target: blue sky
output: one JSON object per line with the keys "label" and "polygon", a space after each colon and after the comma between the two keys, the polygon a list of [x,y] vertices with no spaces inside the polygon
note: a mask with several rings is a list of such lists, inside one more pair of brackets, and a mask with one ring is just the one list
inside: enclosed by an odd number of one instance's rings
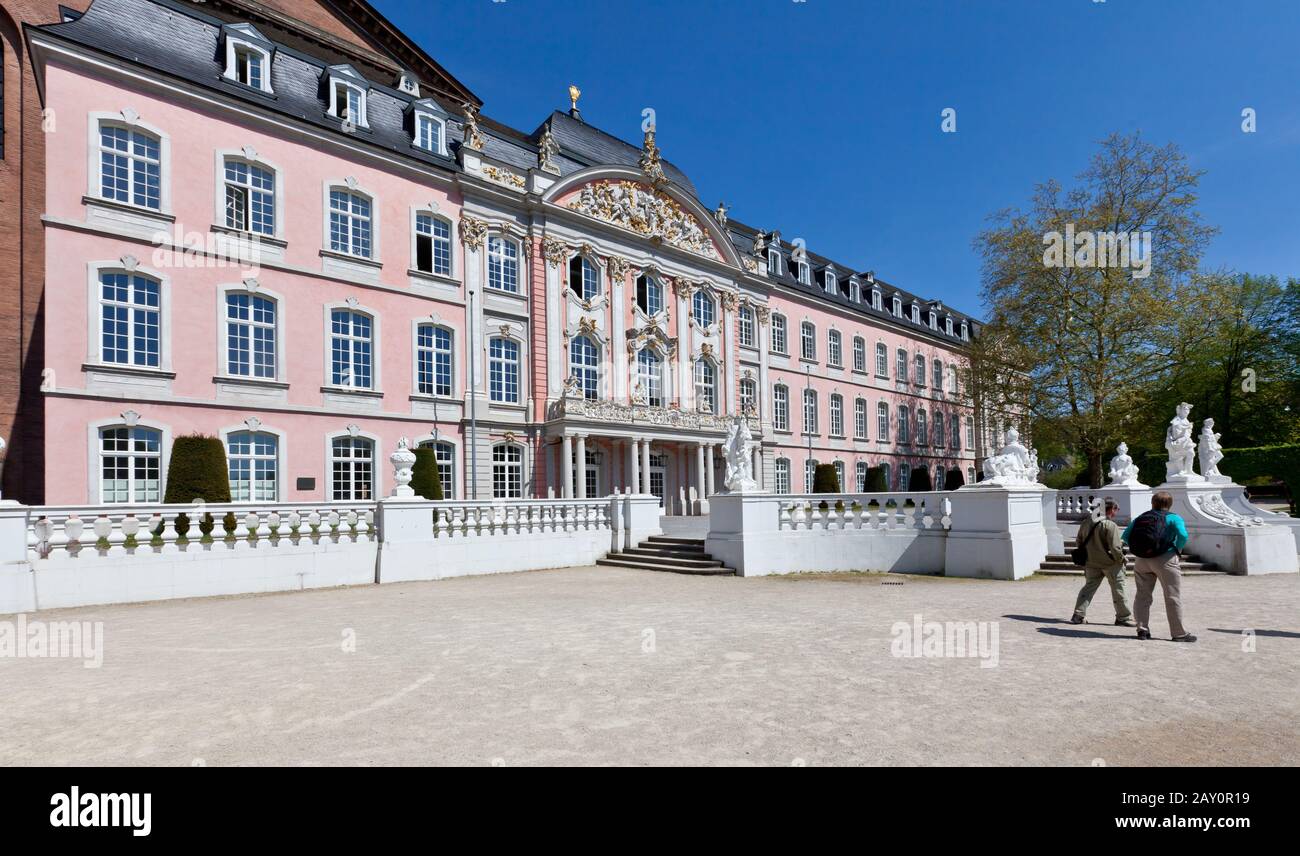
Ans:
{"label": "blue sky", "polygon": [[[992,211],[1025,203],[1035,183],[1052,177],[1067,182],[1085,167],[1097,141],[1113,131],[1140,131],[1155,143],[1175,142],[1206,175],[1202,181],[1201,213],[1221,230],[1205,261],[1208,266],[1300,277],[1300,3],[1203,0],[1037,0],[1033,2],[789,0],[601,0],[375,0],[375,5],[485,101],[485,114],[530,132],[555,108],[567,108],[567,85],[575,82],[584,90],[580,104],[585,120],[630,141],[640,141],[640,110],[648,105],[657,112],[659,146],[694,181],[706,206],[725,198],[735,219],[806,240],[810,250],[979,315],[979,259],[971,244]],[[1241,110],[1249,106],[1257,112],[1257,133],[1241,132]],[[957,110],[957,133],[941,133],[941,110]]]}

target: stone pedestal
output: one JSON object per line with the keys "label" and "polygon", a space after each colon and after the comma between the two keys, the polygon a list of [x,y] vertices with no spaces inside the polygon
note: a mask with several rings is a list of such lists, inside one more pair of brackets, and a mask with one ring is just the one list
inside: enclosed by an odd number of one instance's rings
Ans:
{"label": "stone pedestal", "polygon": [[1049,554],[1060,555],[1064,553],[1064,534],[1059,526],[1056,513],[1058,491],[1054,489],[1044,489],[1042,493],[1042,513],[1047,544]]}
{"label": "stone pedestal", "polygon": [[27,545],[28,507],[13,501],[0,501],[0,614],[34,611],[36,606],[33,570],[28,560]]}
{"label": "stone pedestal", "polygon": [[[1047,488],[1040,485],[992,485],[982,482],[974,485],[966,485],[948,495],[951,503],[951,527],[948,533],[945,555],[945,576],[974,577],[997,579],[1021,579],[1038,571],[1050,548],[1044,515]],[[1055,521],[1055,498],[1053,494],[1050,520]]]}
{"label": "stone pedestal", "polygon": [[1123,485],[1109,484],[1093,492],[1100,500],[1112,499],[1118,506],[1115,522],[1122,527],[1139,515],[1151,508],[1151,498],[1154,493],[1153,489],[1143,484]]}
{"label": "stone pedestal", "polygon": [[623,549],[635,548],[644,540],[652,536],[662,534],[659,499],[651,494],[628,494],[614,500],[616,504],[621,505],[621,535],[616,535],[623,540]]}
{"label": "stone pedestal", "polygon": [[1174,499],[1172,511],[1183,518],[1189,533],[1189,540],[1185,549],[1233,574],[1295,573],[1300,570],[1297,553],[1295,536],[1290,528],[1265,522],[1262,515],[1246,515],[1230,507],[1224,497],[1224,492],[1229,486],[1196,476],[1195,480],[1183,479],[1161,485],[1159,489],[1170,493]]}
{"label": "stone pedestal", "polygon": [[1265,524],[1278,525],[1290,529],[1296,541],[1297,552],[1300,553],[1300,519],[1289,515],[1268,511],[1252,504],[1247,496],[1245,487],[1234,483],[1229,483],[1222,486],[1222,495],[1228,507],[1234,511],[1246,517],[1259,517]]}

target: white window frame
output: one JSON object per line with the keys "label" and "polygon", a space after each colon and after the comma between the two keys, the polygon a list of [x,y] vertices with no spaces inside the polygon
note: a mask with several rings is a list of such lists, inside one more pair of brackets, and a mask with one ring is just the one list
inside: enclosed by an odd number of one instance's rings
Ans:
{"label": "white window frame", "polygon": [[159,503],[165,498],[169,462],[171,453],[172,433],[170,426],[143,419],[129,420],[120,416],[87,424],[87,461],[88,477],[87,503],[94,505],[124,505],[138,503],[133,497],[122,503],[104,502],[102,474],[102,447],[100,435],[103,430],[116,428],[141,429],[160,432],[159,475]]}
{"label": "white window frame", "polygon": [[811,285],[811,270],[810,265],[805,261],[801,260],[797,262],[797,281],[805,285]]}
{"label": "white window frame", "polygon": [[[445,119],[432,110],[417,104],[412,111],[412,145],[419,150],[447,157],[446,137],[447,132]],[[422,138],[422,122],[426,122],[437,128],[438,137],[436,146],[431,147],[424,144]]]}
{"label": "white window frame", "polygon": [[865,338],[861,336],[854,336],[852,345],[853,351],[853,371],[865,374],[867,370],[867,366],[866,345]]}
{"label": "white window frame", "polygon": [[774,248],[769,248],[767,252],[767,270],[770,275],[780,275],[782,271],[782,257],[780,251]]}
{"label": "white window frame", "polygon": [[[412,323],[412,395],[424,398],[455,399],[460,388],[458,375],[459,363],[457,350],[459,339],[458,332],[453,326],[441,321],[435,321],[427,317],[423,319],[415,319]],[[450,345],[446,352],[450,358],[450,380],[448,393],[439,393],[437,386],[438,355],[444,352],[436,346],[436,337],[432,348],[422,348],[419,343],[420,332],[425,327],[446,332],[450,337]],[[433,377],[433,392],[425,392],[420,389],[420,355],[427,350],[431,354]]]}
{"label": "white window frame", "polygon": [[[717,302],[712,295],[703,289],[697,289],[691,299],[691,318],[695,325],[703,329],[708,329],[718,322],[718,309]],[[702,317],[705,313],[710,317],[706,322]],[[707,314],[702,310],[707,306]]]}
{"label": "white window frame", "polygon": [[816,361],[816,326],[813,322],[806,320],[801,322],[800,331],[800,359],[806,361]]}
{"label": "white window frame", "polygon": [[[569,339],[567,359],[569,376],[579,379],[579,388],[584,398],[593,401],[601,399],[602,383],[602,345],[595,337],[584,334],[579,334]],[[579,362],[574,351],[580,341],[586,343],[587,355],[591,358],[589,363],[585,358]]]}
{"label": "white window frame", "polygon": [[[215,154],[214,221],[220,228],[256,239],[266,239],[283,240],[284,232],[284,189],[283,172],[278,166],[260,157],[249,157],[241,150],[217,150]],[[246,229],[240,230],[228,225],[226,203],[226,161],[234,161],[270,172],[274,180],[272,206],[273,229],[271,233],[251,231],[251,199],[247,210]]]}
{"label": "white window frame", "polygon": [[882,342],[877,342],[875,355],[876,363],[875,368],[877,376],[885,378],[889,377],[889,362],[888,347],[886,343]]}
{"label": "white window frame", "polygon": [[862,440],[868,440],[868,404],[866,399],[862,397],[856,397],[854,405],[855,439]]}
{"label": "white window frame", "polygon": [[837,392],[830,395],[829,408],[830,419],[829,432],[831,437],[840,438],[844,438],[844,407],[843,396]]}
{"label": "white window frame", "polygon": [[[359,75],[353,78],[355,71],[349,68],[346,72],[339,67],[333,67],[327,71],[327,86],[326,91],[327,105],[326,114],[343,122],[350,122],[359,128],[368,128],[368,98],[369,82]],[[357,95],[357,116],[351,115],[351,98],[344,96],[349,108],[349,115],[344,115],[338,112],[338,102],[336,96],[340,87]]]}
{"label": "white window frame", "polygon": [[455,499],[462,494],[458,490],[457,480],[460,476],[461,467],[457,463],[463,460],[459,442],[454,438],[440,434],[436,436],[431,433],[418,438],[416,448],[434,448],[436,456],[439,451],[439,446],[446,447],[449,452],[449,459],[446,464],[450,471],[450,478],[443,478],[443,462],[438,460],[439,474],[442,485],[444,499],[449,500]]}
{"label": "white window frame", "polygon": [[805,388],[802,395],[803,415],[802,427],[804,435],[820,436],[819,427],[819,411],[818,392],[814,389]]}
{"label": "white window frame", "polygon": [[[410,217],[410,240],[411,244],[410,263],[410,271],[426,276],[443,278],[451,280],[455,278],[457,269],[456,258],[457,235],[455,221],[431,207],[412,207]],[[419,223],[421,217],[427,217],[444,225],[448,230],[448,269],[446,273],[433,270],[426,271],[419,268],[418,263],[419,258],[418,247],[420,234]],[[437,258],[433,251],[438,240],[430,234],[429,238],[431,246],[430,255],[431,264]]]}
{"label": "white window frame", "polygon": [[719,379],[720,371],[719,366],[710,358],[701,356],[695,360],[692,369],[696,409],[700,410],[701,404],[706,406],[701,412],[716,414],[720,412],[720,383]]}
{"label": "white window frame", "polygon": [[[488,388],[490,405],[522,405],[525,399],[524,379],[526,358],[523,342],[513,336],[497,335],[488,338],[485,354],[487,362],[487,371],[484,376]],[[514,361],[516,394],[514,398],[507,397],[507,368],[511,361],[504,356],[495,358],[492,354],[493,344],[499,341],[509,343],[514,346],[516,355]],[[494,364],[498,362],[502,365],[502,397],[498,398],[492,386],[492,373]]]}
{"label": "white window frame", "polygon": [[879,401],[877,405],[877,440],[883,442],[889,441],[891,434],[892,425],[889,404],[884,401]]}
{"label": "white window frame", "polygon": [[[227,283],[217,286],[216,331],[218,376],[221,380],[239,383],[285,383],[287,378],[285,333],[286,329],[285,310],[286,303],[282,295],[260,286],[252,290],[242,284]],[[275,375],[271,378],[259,378],[252,375],[236,375],[229,371],[227,299],[230,294],[246,294],[251,297],[260,297],[274,302],[276,307],[275,330]]]}
{"label": "white window frame", "polygon": [[[225,63],[224,78],[232,83],[268,94],[274,94],[271,82],[272,60],[272,51],[247,39],[241,38],[227,29],[225,36]],[[257,85],[238,79],[238,59],[240,54],[255,55],[261,59],[261,80]]]}
{"label": "white window frame", "polygon": [[[382,341],[381,316],[375,309],[358,304],[354,305],[347,302],[326,303],[323,308],[324,332],[324,363],[323,386],[331,391],[382,394],[382,355],[381,351]],[[344,386],[333,383],[332,322],[332,315],[335,310],[349,311],[368,316],[371,321],[371,385],[366,387],[348,385]]]}
{"label": "white window frame", "polygon": [[786,432],[790,431],[789,392],[789,387],[783,383],[778,383],[773,385],[773,430]]}
{"label": "white window frame", "polygon": [[[522,499],[525,495],[527,484],[525,477],[527,462],[526,449],[522,444],[503,440],[491,444],[490,458],[493,499]],[[497,488],[497,473],[498,467],[504,468],[506,492],[499,495]],[[511,492],[511,472],[517,473],[518,494]],[[498,450],[503,452],[507,460],[497,461]],[[518,453],[518,461],[509,460],[510,452]]]}
{"label": "white window frame", "polygon": [[[668,400],[666,392],[668,388],[665,373],[668,362],[665,354],[660,353],[659,349],[647,345],[636,352],[633,369],[634,375],[634,383],[646,382],[646,406],[659,407],[665,406]],[[657,375],[642,372],[642,354],[654,357],[658,370]],[[658,395],[654,394],[657,389]]]}
{"label": "white window frame", "polygon": [[[386,467],[381,465],[384,461],[382,445],[378,436],[369,432],[359,431],[354,434],[348,431],[328,433],[325,438],[325,450],[324,497],[326,502],[357,502],[374,501],[383,496],[383,478]],[[345,438],[368,440],[373,451],[371,473],[372,497],[334,500],[334,491],[335,490],[333,440]]]}
{"label": "white window frame", "polygon": [[771,352],[779,355],[788,356],[788,319],[784,314],[773,312],[770,319],[771,329]]}
{"label": "white window frame", "polygon": [[[172,215],[171,176],[172,164],[170,138],[161,128],[143,121],[128,109],[120,113],[92,112],[88,113],[87,134],[87,197],[110,205],[121,206],[146,215]],[[159,208],[154,208],[134,203],[134,190],[126,202],[104,196],[101,173],[101,128],[104,124],[117,126],[132,131],[145,133],[156,138],[159,144]]]}
{"label": "white window frame", "polygon": [[[524,294],[523,285],[524,277],[522,248],[520,242],[510,235],[500,232],[495,232],[487,235],[484,246],[485,258],[484,264],[486,288],[493,292],[520,296]],[[505,287],[507,265],[512,261],[514,268],[514,289]],[[499,259],[501,269],[500,284],[494,284],[492,270],[495,259]],[[507,246],[513,247],[515,253],[513,261],[503,249]]]}
{"label": "white window frame", "polygon": [[756,348],[756,320],[753,308],[747,305],[743,305],[739,307],[738,318],[738,324],[739,344],[743,347]]}
{"label": "white window frame", "polygon": [[828,330],[827,363],[830,367],[843,368],[842,341],[842,334],[837,330],[832,328]]}
{"label": "white window frame", "polygon": [[[642,271],[634,281],[633,306],[644,318],[652,318],[665,311],[665,297],[663,284],[655,273],[651,271]],[[640,299],[641,291],[641,282],[644,278],[645,282],[646,300],[647,306],[642,308]],[[651,312],[648,307],[651,302],[650,295],[652,291],[656,294],[658,308]]]}
{"label": "white window frame", "polygon": [[226,454],[229,472],[231,459],[229,441],[231,435],[244,433],[253,434],[268,434],[276,439],[276,474],[275,485],[276,497],[266,500],[256,500],[251,498],[247,500],[234,499],[234,494],[232,490],[232,501],[241,502],[288,502],[286,473],[287,435],[285,431],[265,425],[254,428],[245,423],[224,427],[218,432]]}
{"label": "white window frame", "polygon": [[[380,259],[380,241],[381,231],[380,208],[377,195],[354,182],[350,183],[344,179],[323,182],[323,200],[322,223],[323,229],[322,252],[343,258],[378,264]],[[360,197],[369,202],[370,244],[370,255],[364,255],[333,249],[331,242],[331,192],[335,190]],[[349,210],[348,218],[356,216]],[[349,239],[349,249],[353,245]]]}
{"label": "white window frame", "polygon": [[774,463],[774,492],[778,494],[791,494],[791,461],[787,458],[777,458]]}
{"label": "white window frame", "polygon": [[[172,340],[171,305],[172,293],[170,277],[157,270],[140,266],[129,268],[120,260],[87,263],[87,339],[86,363],[97,367],[132,372],[172,372]],[[159,300],[160,348],[159,367],[137,366],[132,363],[111,363],[103,360],[102,336],[101,275],[106,273],[144,276],[159,282]]]}

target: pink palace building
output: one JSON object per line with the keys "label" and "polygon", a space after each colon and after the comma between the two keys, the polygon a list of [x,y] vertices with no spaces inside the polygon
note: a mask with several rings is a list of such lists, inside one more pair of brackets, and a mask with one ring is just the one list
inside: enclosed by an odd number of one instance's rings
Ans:
{"label": "pink palace building", "polygon": [[393,487],[388,457],[401,437],[435,448],[450,498],[596,496],[631,489],[663,496],[666,513],[699,513],[722,480],[721,444],[731,420],[743,415],[761,442],[756,469],[761,486],[776,492],[810,492],[813,461],[837,466],[845,490],[862,490],[868,467],[884,465],[893,489],[905,489],[923,467],[938,486],[953,469],[974,480],[976,425],[962,382],[963,347],[978,330],[975,320],[851,266],[794,246],[777,231],[758,231],[700,203],[690,179],[660,155],[652,128],[638,148],[585,123],[577,108],[554,112],[529,134],[480,116],[480,101],[451,76],[431,81],[340,49],[285,13],[254,20],[231,12],[249,4],[95,0],[86,13],[25,31],[48,116],[45,306],[46,502],[60,504],[161,501],[173,439],[194,431],[223,438],[235,500],[356,500],[386,496]]}

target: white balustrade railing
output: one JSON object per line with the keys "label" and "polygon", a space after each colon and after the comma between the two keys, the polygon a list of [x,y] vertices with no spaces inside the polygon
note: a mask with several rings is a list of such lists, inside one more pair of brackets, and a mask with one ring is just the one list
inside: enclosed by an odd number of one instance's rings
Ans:
{"label": "white balustrade railing", "polygon": [[374,502],[166,504],[131,504],[88,506],[47,506],[31,508],[27,530],[28,555],[31,560],[126,555],[169,554],[199,550],[243,550],[309,543],[361,543],[377,540]]}
{"label": "white balustrade railing", "polygon": [[951,524],[951,506],[947,492],[908,492],[904,491],[843,494],[807,494],[780,497],[778,528],[782,530],[849,529],[948,529]]}
{"label": "white balustrade railing", "polygon": [[434,538],[449,538],[559,532],[608,531],[613,527],[610,498],[583,500],[552,500],[441,501],[428,503]]}
{"label": "white balustrade railing", "polygon": [[1056,508],[1057,517],[1063,519],[1074,519],[1081,520],[1091,514],[1091,504],[1097,497],[1101,495],[1101,491],[1085,487],[1057,491]]}

